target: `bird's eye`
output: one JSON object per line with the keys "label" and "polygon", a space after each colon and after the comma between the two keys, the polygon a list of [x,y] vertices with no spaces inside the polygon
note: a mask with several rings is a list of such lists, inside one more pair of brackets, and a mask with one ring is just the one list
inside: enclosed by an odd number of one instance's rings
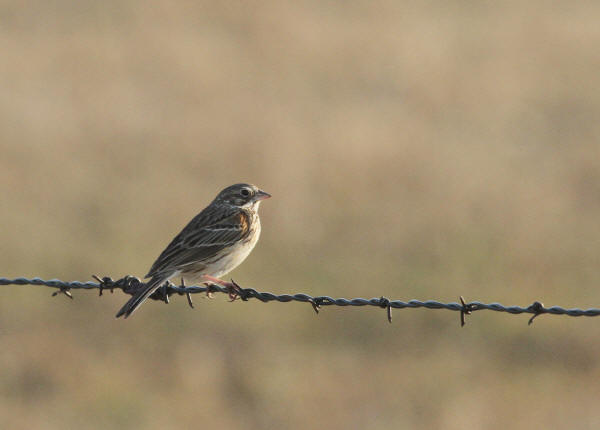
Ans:
{"label": "bird's eye", "polygon": [[243,197],[248,197],[250,195],[250,191],[247,189],[245,188],[241,190],[240,193]]}

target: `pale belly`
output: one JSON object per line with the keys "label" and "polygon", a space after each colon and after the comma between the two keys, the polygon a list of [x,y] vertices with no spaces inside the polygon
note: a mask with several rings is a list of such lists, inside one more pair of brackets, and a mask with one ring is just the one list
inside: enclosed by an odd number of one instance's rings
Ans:
{"label": "pale belly", "polygon": [[234,269],[243,262],[254,248],[259,238],[261,230],[260,221],[259,221],[254,234],[251,240],[245,243],[237,245],[226,255],[208,264],[205,270],[191,274],[192,273],[181,273],[188,282],[198,282],[203,280],[201,276],[206,275],[218,278],[226,274]]}

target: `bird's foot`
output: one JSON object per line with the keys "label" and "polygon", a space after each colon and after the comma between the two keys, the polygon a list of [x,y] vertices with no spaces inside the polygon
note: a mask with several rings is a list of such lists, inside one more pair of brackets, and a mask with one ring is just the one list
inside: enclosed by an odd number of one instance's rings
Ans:
{"label": "bird's foot", "polygon": [[203,284],[207,287],[206,292],[206,298],[212,299],[214,297],[212,292],[211,289],[211,285],[213,285],[213,283],[211,282],[206,282]]}
{"label": "bird's foot", "polygon": [[243,291],[241,287],[236,283],[232,280],[231,282],[225,281],[221,279],[206,275],[203,276],[203,277],[213,283],[215,283],[224,287],[228,290],[228,294],[230,301],[235,301],[239,296],[243,297]]}
{"label": "bird's foot", "polygon": [[210,282],[204,282],[207,287],[206,295],[209,299],[213,299],[213,294],[210,288],[212,284],[223,285],[221,286],[226,286],[227,282],[218,278],[207,275],[203,275],[203,278],[209,281]]}
{"label": "bird's foot", "polygon": [[227,284],[229,298],[231,302],[235,301],[237,298],[241,298],[246,301],[244,290],[232,279],[230,283]]}

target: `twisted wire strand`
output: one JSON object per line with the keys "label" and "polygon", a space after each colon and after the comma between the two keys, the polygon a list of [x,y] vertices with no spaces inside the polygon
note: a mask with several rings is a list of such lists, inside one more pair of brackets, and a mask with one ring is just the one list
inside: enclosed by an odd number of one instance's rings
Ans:
{"label": "twisted wire strand", "polygon": [[[239,289],[234,292],[229,288],[213,284],[202,286],[178,286],[171,283],[167,283],[153,294],[150,298],[167,302],[169,297],[174,294],[187,295],[189,305],[193,307],[190,294],[218,292],[228,294],[234,299],[238,297],[244,301],[254,298],[266,303],[271,301],[286,302],[296,301],[310,303],[316,312],[323,306],[373,306],[386,309],[389,322],[392,318],[391,310],[412,308],[443,309],[460,312],[461,325],[465,325],[465,316],[475,311],[488,310],[513,314],[533,314],[529,321],[530,325],[537,316],[544,314],[563,315],[574,317],[586,316],[591,317],[600,315],[600,308],[579,309],[577,308],[567,309],[559,306],[545,307],[539,300],[526,307],[516,306],[505,306],[499,303],[465,302],[461,295],[461,303],[452,302],[446,303],[433,300],[422,301],[418,300],[403,301],[399,300],[390,300],[384,297],[367,299],[363,298],[335,298],[328,296],[312,296],[302,293],[277,295],[269,292],[260,292],[252,288],[242,288],[233,282]],[[0,277],[0,285],[40,285],[58,289],[52,295],[62,293],[71,298],[70,290],[77,289],[99,289],[101,295],[104,290],[120,289],[127,294],[133,294],[145,284],[134,276],[126,276],[116,281],[109,277],[101,278],[94,276],[97,282],[64,281],[56,279],[44,280],[37,277],[29,279],[22,277],[12,279]]]}

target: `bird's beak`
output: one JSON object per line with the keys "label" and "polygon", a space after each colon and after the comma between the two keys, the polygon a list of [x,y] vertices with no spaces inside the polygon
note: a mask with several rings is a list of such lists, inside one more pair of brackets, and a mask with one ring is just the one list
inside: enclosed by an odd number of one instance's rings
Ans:
{"label": "bird's beak", "polygon": [[271,197],[271,195],[261,190],[258,190],[258,191],[255,195],[254,201],[261,201],[267,199]]}

